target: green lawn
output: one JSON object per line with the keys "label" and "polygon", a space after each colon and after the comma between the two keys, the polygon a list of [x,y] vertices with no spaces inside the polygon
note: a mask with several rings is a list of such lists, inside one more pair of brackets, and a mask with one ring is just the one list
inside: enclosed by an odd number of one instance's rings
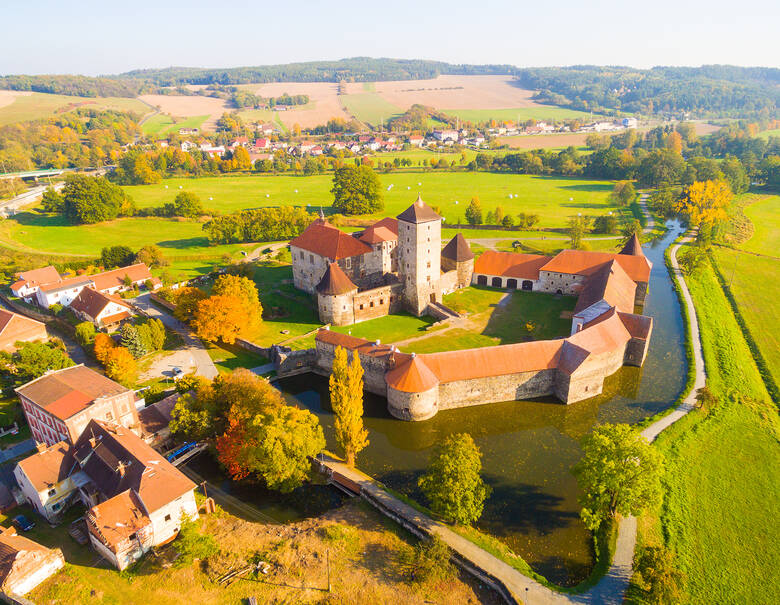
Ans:
{"label": "green lawn", "polygon": [[757,136],[764,139],[768,139],[771,137],[780,137],[780,129],[775,129],[771,130],[767,130],[760,132],[759,132]]}
{"label": "green lawn", "polygon": [[399,348],[404,352],[409,353],[414,352],[419,354],[468,349],[485,347],[500,344],[499,340],[488,336],[460,328],[456,328],[434,336],[410,343]]}
{"label": "green lawn", "polygon": [[[651,515],[639,521],[639,544],[652,544],[664,540],[676,553],[678,567],[685,573],[681,603],[774,603],[780,588],[780,580],[775,572],[780,566],[780,468],[776,461],[780,458],[780,429],[776,407],[770,401],[755,364],[725,297],[711,269],[707,267],[688,280],[699,319],[709,386],[721,399],[722,404],[707,416],[694,411],[659,437],[657,445],[666,456],[665,501],[659,519]],[[639,591],[631,589],[628,603],[645,603]],[[742,397],[729,401],[728,393],[736,393],[756,399],[752,402]]]}
{"label": "green lawn", "polygon": [[371,340],[379,340],[386,344],[392,343],[424,334],[427,328],[433,324],[435,320],[429,316],[417,317],[405,312],[402,312],[362,322],[349,326],[339,326],[330,328],[337,332]]}
{"label": "green lawn", "polygon": [[389,119],[395,116],[404,113],[402,109],[385,100],[382,96],[375,92],[368,91],[361,93],[340,95],[340,99],[347,111],[357,119],[363,122],[378,126],[380,122],[386,124]]}
{"label": "green lawn", "polygon": [[202,224],[197,221],[150,218],[127,218],[91,225],[70,225],[63,216],[46,214],[28,210],[15,215],[0,224],[0,241],[4,241],[12,247],[20,245],[27,248],[48,253],[96,256],[103,247],[121,243],[135,250],[147,244],[155,243],[161,247],[167,257],[199,255],[217,257],[223,254],[233,254],[246,246],[236,245],[210,246],[202,230]]}
{"label": "green lawn", "polygon": [[753,224],[754,231],[752,237],[742,244],[741,248],[749,251],[772,256],[780,258],[780,195],[761,195],[755,196],[758,200],[744,207],[744,212]]}
{"label": "green lawn", "polygon": [[497,109],[469,109],[443,110],[443,113],[471,122],[477,123],[492,120],[503,121],[524,122],[530,119],[534,119],[538,121],[560,121],[570,119],[586,120],[590,118],[591,113],[553,106],[535,106],[533,107]]}
{"label": "green lawn", "polygon": [[162,136],[172,131],[177,131],[181,128],[202,128],[202,124],[208,119],[209,115],[196,116],[192,116],[174,121],[171,116],[160,113],[151,117],[142,124],[142,129],[145,134],[152,134]]}
{"label": "green lawn", "polygon": [[207,349],[210,356],[220,374],[230,373],[237,368],[246,368],[250,369],[256,367],[266,364],[269,360],[264,357],[254,354],[237,346],[221,343],[219,344],[208,344]]}
{"label": "green lawn", "polygon": [[443,303],[447,306],[461,314],[473,314],[483,312],[496,307],[501,299],[507,294],[502,290],[478,286],[471,286],[454,292],[443,297]]}
{"label": "green lawn", "polygon": [[770,258],[743,253],[729,248],[717,247],[714,252],[715,257],[725,281],[729,286],[750,332],[767,364],[776,383],[780,384],[780,284],[777,279],[780,275],[780,259]]}
{"label": "green lawn", "polygon": [[[448,223],[461,219],[472,196],[478,196],[485,212],[500,205],[509,213],[535,213],[541,216],[539,227],[564,227],[569,216],[579,213],[594,215],[603,214],[616,208],[607,198],[613,186],[609,181],[508,174],[433,171],[428,173],[399,172],[380,175],[385,206],[382,216],[398,214],[411,204],[419,192],[428,203],[440,207]],[[332,174],[306,177],[290,176],[239,176],[168,179],[157,185],[133,186],[125,188],[139,207],[159,206],[174,199],[180,189],[193,192],[200,196],[204,205],[226,213],[247,208],[287,205],[329,209],[332,202]]]}
{"label": "green lawn", "polygon": [[30,94],[17,96],[11,104],[0,107],[0,126],[7,124],[50,117],[59,113],[80,107],[101,110],[112,109],[132,112],[141,115],[151,112],[149,106],[134,98],[107,97],[91,98],[41,93],[32,93]]}

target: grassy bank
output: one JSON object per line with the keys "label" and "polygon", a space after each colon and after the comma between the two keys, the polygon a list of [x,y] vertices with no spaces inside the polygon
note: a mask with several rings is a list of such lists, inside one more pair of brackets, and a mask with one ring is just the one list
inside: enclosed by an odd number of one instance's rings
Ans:
{"label": "grassy bank", "polygon": [[[665,543],[676,553],[676,565],[684,572],[680,603],[771,603],[780,589],[780,582],[774,572],[780,565],[780,529],[776,523],[780,510],[779,424],[776,409],[771,402],[749,348],[711,267],[705,267],[687,280],[697,309],[709,386],[720,398],[720,405],[707,415],[697,409],[661,434],[656,443],[666,457],[665,498],[662,509],[639,520],[638,546]],[[644,594],[633,585],[628,596],[629,603],[644,603]]]}

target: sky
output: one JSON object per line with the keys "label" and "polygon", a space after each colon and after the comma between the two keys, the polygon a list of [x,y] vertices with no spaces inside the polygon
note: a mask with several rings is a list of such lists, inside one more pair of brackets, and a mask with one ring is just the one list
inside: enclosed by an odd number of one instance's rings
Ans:
{"label": "sky", "polygon": [[114,74],[141,68],[176,66],[205,67],[234,67],[363,56],[439,60],[454,63],[508,63],[519,67],[582,64],[634,66],[724,64],[780,67],[780,3],[776,0],[708,0],[657,0],[651,4],[613,0],[506,0],[450,1],[429,0],[382,2],[343,0],[337,2],[272,0],[220,2],[197,0],[139,0],[124,3],[87,0],[1,0],[0,75],[53,73]]}

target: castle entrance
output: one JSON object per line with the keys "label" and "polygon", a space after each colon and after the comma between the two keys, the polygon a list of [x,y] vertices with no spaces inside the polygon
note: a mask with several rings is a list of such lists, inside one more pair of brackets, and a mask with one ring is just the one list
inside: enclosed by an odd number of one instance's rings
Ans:
{"label": "castle entrance", "polygon": [[517,289],[517,280],[513,278],[511,278],[507,280],[507,286],[505,286],[509,289]]}

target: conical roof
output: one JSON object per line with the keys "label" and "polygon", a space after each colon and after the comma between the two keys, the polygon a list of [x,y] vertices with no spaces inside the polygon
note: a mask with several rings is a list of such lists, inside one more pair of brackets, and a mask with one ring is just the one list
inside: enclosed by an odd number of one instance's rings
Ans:
{"label": "conical roof", "polygon": [[421,196],[418,195],[417,200],[408,208],[403,212],[397,216],[398,219],[409,223],[421,223],[442,220],[442,217],[435,212],[422,200]]}
{"label": "conical roof", "polygon": [[645,257],[644,256],[639,239],[635,232],[632,237],[629,239],[620,252],[622,254]]}
{"label": "conical roof", "polygon": [[474,259],[474,255],[468,243],[461,233],[457,233],[443,249],[441,255],[446,258],[458,262]]}
{"label": "conical roof", "polygon": [[439,381],[435,374],[429,369],[419,356],[412,354],[408,359],[397,366],[386,374],[386,383],[397,391],[415,393],[427,391],[437,386]]}
{"label": "conical roof", "polygon": [[319,294],[326,295],[339,295],[348,293],[357,289],[357,287],[342,270],[337,263],[334,262],[329,264],[323,277],[316,288]]}

